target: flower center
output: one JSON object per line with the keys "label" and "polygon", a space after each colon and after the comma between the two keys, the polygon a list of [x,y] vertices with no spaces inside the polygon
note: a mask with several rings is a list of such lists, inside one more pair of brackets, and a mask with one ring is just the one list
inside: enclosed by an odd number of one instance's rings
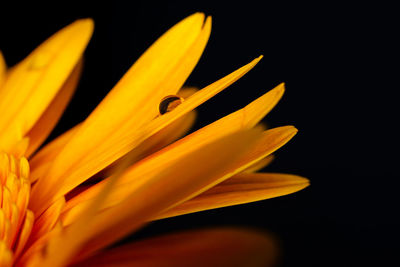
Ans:
{"label": "flower center", "polygon": [[2,261],[12,260],[13,256],[20,253],[29,236],[33,221],[33,214],[27,209],[31,187],[29,179],[29,164],[26,158],[22,157],[18,159],[11,155],[1,152],[0,153],[0,237],[0,265],[2,265]]}

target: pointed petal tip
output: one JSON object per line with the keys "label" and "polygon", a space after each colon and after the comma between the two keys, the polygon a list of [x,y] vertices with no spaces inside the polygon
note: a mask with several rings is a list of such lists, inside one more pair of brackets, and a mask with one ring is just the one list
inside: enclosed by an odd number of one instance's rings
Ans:
{"label": "pointed petal tip", "polygon": [[285,91],[285,87],[284,83],[282,83],[278,85],[269,91],[274,92],[275,92],[276,95],[279,95],[279,100],[282,97]]}
{"label": "pointed petal tip", "polygon": [[285,82],[283,82],[279,84],[276,88],[278,88],[280,90],[285,91],[286,87]]}
{"label": "pointed petal tip", "polygon": [[291,181],[293,181],[293,184],[300,185],[304,185],[306,187],[310,185],[310,180],[306,178],[301,176],[293,175]]}
{"label": "pointed petal tip", "polygon": [[211,28],[212,22],[212,16],[207,16],[204,23],[203,28],[204,28],[208,25],[210,25]]}
{"label": "pointed petal tip", "polygon": [[90,31],[88,32],[93,32],[94,28],[94,20],[91,18],[81,18],[83,19],[79,19],[72,23],[71,26],[73,26],[77,28],[79,28],[80,31],[85,30]]}
{"label": "pointed petal tip", "polygon": [[183,20],[183,21],[198,20],[204,22],[205,20],[205,13],[201,12],[197,12],[190,15],[184,19]]}
{"label": "pointed petal tip", "polygon": [[194,16],[201,17],[199,16],[204,17],[205,17],[205,13],[200,11],[196,12],[189,16],[190,17],[196,17]]}
{"label": "pointed petal tip", "polygon": [[295,127],[291,125],[286,125],[288,126],[282,126],[271,129],[266,131],[266,133],[270,132],[271,134],[274,133],[278,133],[281,135],[285,136],[286,142],[290,140],[298,133],[298,129]]}
{"label": "pointed petal tip", "polygon": [[74,22],[76,23],[85,24],[92,25],[94,24],[94,20],[92,18],[88,17],[89,18],[84,18],[78,19]]}
{"label": "pointed petal tip", "polygon": [[292,174],[274,173],[270,173],[273,175],[275,174],[280,177],[281,181],[285,181],[286,185],[296,186],[300,186],[300,187],[297,191],[301,190],[309,186],[310,185],[310,181],[309,179],[302,176]]}
{"label": "pointed petal tip", "polygon": [[284,131],[291,132],[294,136],[298,131],[298,130],[295,126],[291,125],[286,125],[288,126],[283,126],[275,128],[275,129]]}
{"label": "pointed petal tip", "polygon": [[298,129],[296,127],[292,126],[290,126],[289,130],[290,128],[290,138],[292,138],[298,133]]}
{"label": "pointed petal tip", "polygon": [[243,66],[242,68],[247,67],[245,68],[250,68],[250,69],[252,68],[259,63],[259,62],[263,57],[261,54],[260,56],[254,59],[250,62]]}
{"label": "pointed petal tip", "polygon": [[293,184],[291,185],[296,186],[297,186],[297,190],[295,192],[301,191],[302,190],[310,186],[310,180],[304,177],[295,176],[297,177],[292,180]]}
{"label": "pointed petal tip", "polygon": [[263,57],[263,55],[261,55],[259,56],[254,59],[249,63],[246,65],[254,66],[260,62]]}
{"label": "pointed petal tip", "polygon": [[207,15],[203,12],[197,12],[187,17],[187,19],[190,18],[197,19],[201,20],[200,19],[204,22],[203,25],[203,29],[209,22],[211,25],[212,20],[212,16],[211,15]]}

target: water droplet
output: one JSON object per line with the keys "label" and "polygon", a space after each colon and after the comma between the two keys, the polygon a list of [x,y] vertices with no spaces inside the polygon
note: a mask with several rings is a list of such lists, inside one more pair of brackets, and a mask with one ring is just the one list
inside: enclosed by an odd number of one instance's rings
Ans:
{"label": "water droplet", "polygon": [[174,109],[183,102],[183,98],[180,97],[175,95],[171,95],[164,97],[161,101],[159,105],[159,111],[161,115],[171,111]]}

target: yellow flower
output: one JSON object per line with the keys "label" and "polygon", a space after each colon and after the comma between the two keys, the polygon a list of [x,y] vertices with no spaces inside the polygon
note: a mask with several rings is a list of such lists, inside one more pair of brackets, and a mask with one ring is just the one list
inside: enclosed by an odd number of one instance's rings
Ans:
{"label": "yellow flower", "polygon": [[[236,81],[257,64],[260,57],[230,74],[200,90],[181,88],[203,53],[211,31],[211,19],[198,12],[177,24],[156,41],[136,62],[91,114],[88,118],[37,151],[57,122],[75,90],[82,68],[82,55],[93,31],[93,23],[91,19],[78,20],[60,31],[47,40],[16,66],[8,70],[0,54],[0,247],[0,266],[63,266],[73,264],[133,264],[137,266],[157,266],[182,263],[205,264],[209,259],[222,264],[238,260],[254,252],[255,245],[266,244],[266,239],[251,232],[238,230],[214,230],[173,235],[109,250],[104,249],[152,220],[275,197],[298,191],[308,185],[307,179],[293,175],[255,172],[271,162],[273,152],[290,140],[297,131],[293,126],[287,126],[266,130],[256,124],[274,107],[284,92],[283,84],[268,92],[245,107],[181,139],[195,119],[195,108]],[[214,249],[224,246],[236,252],[234,256],[205,249],[215,243]],[[196,239],[198,246],[190,246]],[[199,249],[204,254],[196,254]]]}

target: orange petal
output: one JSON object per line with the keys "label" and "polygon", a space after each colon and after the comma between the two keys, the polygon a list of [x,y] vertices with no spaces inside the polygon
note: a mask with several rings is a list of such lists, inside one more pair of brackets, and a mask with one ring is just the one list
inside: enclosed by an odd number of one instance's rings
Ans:
{"label": "orange petal", "polygon": [[264,267],[271,266],[275,263],[277,255],[277,247],[273,239],[264,233],[246,229],[224,228],[219,229],[212,229],[192,231],[171,234],[144,240],[114,248],[106,251],[76,265],[79,266],[121,266],[152,267],[185,266],[199,267],[208,266],[242,266],[251,267],[262,266]]}
{"label": "orange petal", "polygon": [[199,91],[199,88],[195,87],[192,87],[188,86],[190,87],[184,86],[186,87],[182,87],[178,92],[177,95],[185,99],[186,99],[191,96],[195,93]]}
{"label": "orange petal", "polygon": [[15,250],[14,258],[17,258],[24,248],[25,245],[28,240],[29,236],[31,233],[32,228],[34,220],[34,214],[29,210],[28,209],[25,217],[24,222],[24,223],[20,231],[20,235]]}
{"label": "orange petal", "polygon": [[[39,187],[39,183],[33,188],[32,195],[34,195],[30,204],[38,209],[42,209],[46,206],[44,203],[49,200],[50,193],[55,198],[59,195],[65,194],[92,175],[103,168],[102,165],[105,161],[111,163],[117,152],[122,156],[131,149],[128,148],[134,146],[140,143],[157,132],[210,98],[240,78],[257,64],[262,57],[259,57],[248,64],[194,94],[177,107],[172,111],[160,116],[152,121],[138,133],[135,134],[130,131],[133,130],[125,127],[119,131],[126,134],[113,141],[109,139],[103,140],[103,144],[116,141],[124,144],[123,150],[114,151],[114,153],[107,149],[105,149],[100,158],[90,158],[95,154],[89,154],[90,164],[85,161],[80,161],[77,167],[70,170],[70,172],[59,173],[63,168],[60,164],[60,168],[55,168],[56,164],[52,167],[55,175],[48,173],[47,179],[42,179],[42,183]],[[100,144],[95,151],[103,151]],[[126,139],[132,139],[131,146]],[[65,181],[60,184],[60,179]],[[68,178],[62,179],[65,175]]]}
{"label": "orange petal", "polygon": [[49,232],[48,232],[43,235],[36,241],[32,244],[28,246],[25,247],[25,249],[20,257],[16,259],[15,266],[28,266],[37,267],[42,266],[41,263],[43,261],[42,257],[44,249],[51,238],[60,234],[63,229],[63,228],[60,223],[57,223],[53,229]]}
{"label": "orange petal", "polygon": [[9,249],[4,241],[0,239],[0,266],[4,267],[8,267],[12,265],[13,255],[12,251]]}
{"label": "orange petal", "polygon": [[2,53],[0,50],[0,91],[2,85],[5,80],[6,76],[7,66]]}
{"label": "orange petal", "polygon": [[[196,111],[191,111],[164,128],[159,131],[147,139],[123,157],[101,172],[101,174],[103,177],[111,175],[116,165],[118,167],[119,163],[125,161],[126,158],[129,158],[138,161],[146,157],[170,144],[181,137],[186,134],[193,125],[195,121],[196,117]],[[184,87],[178,92],[178,96],[185,99],[194,94],[198,89],[191,87]]]}
{"label": "orange petal", "polygon": [[28,157],[43,143],[53,129],[63,113],[72,96],[75,91],[77,85],[82,71],[82,60],[80,60],[64,84],[55,97],[36,123],[34,127],[26,134],[29,138],[29,146],[26,155]]}
{"label": "orange petal", "polygon": [[157,216],[157,219],[159,219],[176,216],[189,213],[229,206],[241,204],[268,199],[293,193],[298,191],[308,186],[309,184],[309,180],[300,176],[275,173],[242,173],[236,175],[195,197]]}
{"label": "orange petal", "polygon": [[[142,183],[142,177],[147,177],[158,171],[159,168],[167,166],[174,161],[182,158],[203,146],[233,132],[252,127],[274,106],[283,94],[283,86],[280,85],[251,103],[244,108],[233,113],[207,126],[169,146],[134,166],[129,170],[125,174],[118,182],[116,189],[112,193],[108,201],[104,203],[107,207],[114,205],[132,193],[138,183]],[[237,168],[236,173],[242,171],[246,168],[256,163],[264,158],[284,144],[294,135],[297,130],[292,127],[282,127],[266,131],[263,137],[260,141],[259,148],[255,149],[255,153],[247,155],[243,155],[243,162]],[[63,215],[64,223],[70,223],[84,208],[85,202],[94,197],[101,189],[104,183],[100,183],[80,194],[68,202]],[[84,205],[81,207],[74,207],[79,205]]]}
{"label": "orange petal", "polygon": [[[141,129],[158,114],[158,103],[165,95],[176,94],[198,61],[207,42],[211,29],[211,18],[207,19],[203,28],[204,14],[196,13],[176,25],[161,37],[143,54],[81,126],[79,131],[63,150],[51,169],[43,184],[39,181],[36,188],[41,191],[40,195],[49,195],[53,191],[59,195],[64,194],[86,179],[104,168],[128,152],[134,147],[131,143],[142,134]],[[32,205],[33,210],[37,211],[38,206],[43,206],[45,199],[37,194],[34,188],[33,193],[35,201]],[[66,181],[65,188],[57,189],[51,187],[58,187],[60,180]],[[128,138],[123,137],[128,134]]]}
{"label": "orange petal", "polygon": [[13,147],[9,149],[9,153],[8,154],[12,155],[16,158],[19,158],[24,156],[25,155],[29,145],[29,139],[30,138],[24,137],[20,139],[16,142]]}
{"label": "orange petal", "polygon": [[270,164],[274,159],[275,158],[274,155],[270,155],[250,166],[244,170],[243,171],[243,172],[250,173],[256,172],[264,168]]}
{"label": "orange petal", "polygon": [[30,245],[33,243],[46,233],[51,231],[57,223],[61,212],[65,204],[65,201],[64,196],[57,201],[52,204],[46,211],[36,218],[33,226],[32,233],[29,238],[28,245]]}
{"label": "orange petal", "polygon": [[[152,217],[164,210],[188,198],[195,192],[219,178],[224,176],[234,166],[239,156],[261,136],[259,130],[251,130],[230,135],[210,144],[191,152],[185,158],[175,161],[174,164],[159,168],[159,172],[153,173],[154,176],[144,180],[136,189],[134,193],[119,204],[87,220],[84,224],[79,220],[85,231],[78,229],[68,235],[60,237],[59,241],[48,247],[49,251],[61,251],[67,253],[70,246],[75,247],[84,245],[84,255],[89,254],[119,239],[128,233],[136,229]],[[54,264],[67,257],[61,257],[50,252],[48,262]],[[87,211],[93,212],[89,205]],[[207,164],[197,164],[200,162],[207,162]],[[76,244],[76,240],[80,240],[80,244]],[[75,222],[70,227],[74,229]],[[104,202],[106,200],[97,198]],[[83,216],[87,215],[86,211]]]}
{"label": "orange petal", "polygon": [[[125,160],[125,158],[129,158],[138,161],[152,154],[168,145],[182,136],[191,128],[195,121],[196,115],[195,111],[192,111],[172,123],[144,141],[144,142],[139,145],[126,155],[113,164],[118,167],[119,163],[120,162]],[[112,174],[113,170],[108,168],[106,172]]]}
{"label": "orange petal", "polygon": [[54,98],[80,59],[93,31],[93,21],[89,19],[79,20],[64,28],[47,40],[37,48],[24,60],[10,70],[6,80],[0,91],[0,113],[3,117],[0,121],[0,149],[7,151],[10,149],[31,129]]}
{"label": "orange petal", "polygon": [[[196,115],[194,111],[192,111],[173,122],[168,126],[156,133],[133,150],[138,155],[138,159],[142,158],[151,152],[157,150],[183,135],[191,127],[194,122]],[[31,174],[30,178],[32,183],[41,177],[43,178],[56,157],[75,132],[76,132],[79,125],[76,126],[55,139],[42,148],[40,150],[30,161],[31,169]],[[199,90],[193,87],[185,87],[178,92],[178,96],[185,98],[189,97]]]}
{"label": "orange petal", "polygon": [[42,148],[39,152],[35,154],[33,158],[30,161],[31,171],[30,178],[31,184],[40,178],[45,177],[47,172],[53,163],[55,158],[66,144],[73,136],[77,132],[79,125],[77,125],[61,135]]}

